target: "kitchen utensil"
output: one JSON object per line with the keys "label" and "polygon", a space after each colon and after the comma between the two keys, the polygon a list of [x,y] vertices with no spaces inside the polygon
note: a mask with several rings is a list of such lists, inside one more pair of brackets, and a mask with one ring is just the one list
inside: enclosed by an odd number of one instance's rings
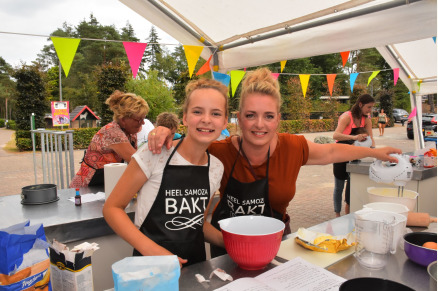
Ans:
{"label": "kitchen utensil", "polygon": [[404,235],[404,250],[409,259],[414,262],[420,265],[424,266],[428,266],[432,262],[437,260],[437,250],[426,248],[421,246],[426,242],[432,241],[433,242],[437,242],[437,234],[429,232],[413,232]]}
{"label": "kitchen utensil", "polygon": [[437,218],[435,217],[436,218],[431,217],[428,213],[419,213],[409,212],[407,216],[407,226],[411,226],[428,227],[431,222],[437,222]]}
{"label": "kitchen utensil", "polygon": [[37,185],[26,186],[22,188],[21,199],[21,203],[24,205],[37,205],[51,203],[59,200],[57,193],[56,184],[35,184]]}
{"label": "kitchen utensil", "polygon": [[381,269],[386,265],[388,253],[395,253],[398,240],[400,233],[404,228],[406,221],[406,217],[400,214],[371,210],[366,208],[359,211],[355,212],[355,224],[356,238],[355,257],[362,266],[373,269]]}
{"label": "kitchen utensil", "polygon": [[415,291],[407,286],[397,282],[380,278],[366,277],[362,278],[356,278],[348,280],[341,284],[339,291],[367,291],[371,290],[388,291]]}
{"label": "kitchen utensil", "polygon": [[233,261],[237,263],[241,269],[256,270],[264,268],[276,255],[280,246],[285,225],[282,221],[274,218],[262,216],[240,216],[221,220],[218,222],[222,232],[226,250]]}
{"label": "kitchen utensil", "polygon": [[428,265],[427,269],[429,276],[429,290],[437,291],[437,261],[434,261]]}
{"label": "kitchen utensil", "polygon": [[403,197],[399,197],[398,194],[397,188],[370,187],[367,188],[368,196],[368,202],[382,202],[397,203],[402,204],[408,207],[409,211],[416,211],[416,205],[417,201],[418,193],[410,190],[404,190]]}
{"label": "kitchen utensil", "polygon": [[390,154],[394,157],[398,159],[398,163],[385,162],[378,160],[374,161],[370,166],[369,171],[369,175],[370,179],[378,183],[382,183],[393,184],[398,186],[398,197],[403,197],[404,191],[404,186],[406,186],[407,182],[411,180],[413,172],[412,166],[408,155]]}
{"label": "kitchen utensil", "polygon": [[407,217],[408,217],[409,208],[405,205],[397,203],[383,202],[373,202],[371,203],[366,204],[362,207],[369,208],[375,210],[390,212],[401,214]]}

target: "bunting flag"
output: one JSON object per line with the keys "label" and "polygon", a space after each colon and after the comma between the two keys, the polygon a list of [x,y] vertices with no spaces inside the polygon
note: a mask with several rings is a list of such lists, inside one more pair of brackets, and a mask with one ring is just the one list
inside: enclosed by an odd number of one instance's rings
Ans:
{"label": "bunting flag", "polygon": [[210,67],[210,63],[212,56],[213,55],[211,55],[204,65],[200,68],[196,74],[196,76],[198,76],[204,74],[212,69]]}
{"label": "bunting flag", "polygon": [[299,76],[301,84],[304,97],[306,97],[306,94],[309,81],[310,77],[310,74],[300,74]]}
{"label": "bunting flag", "polygon": [[244,71],[235,70],[230,72],[231,86],[232,91],[232,95],[231,96],[233,97],[236,91],[238,86],[246,73],[245,71]]}
{"label": "bunting flag", "polygon": [[373,71],[373,72],[369,78],[368,79],[367,87],[370,83],[371,81],[372,80],[381,72],[379,71]]}
{"label": "bunting flag", "polygon": [[358,73],[351,73],[350,76],[350,84],[351,92],[353,92],[354,84],[356,80],[358,75],[360,74]]}
{"label": "bunting flag", "polygon": [[190,79],[193,73],[197,62],[200,56],[203,49],[203,46],[197,46],[183,45],[185,54],[186,57],[189,70]]}
{"label": "bunting flag", "polygon": [[345,65],[349,57],[350,51],[347,51],[339,53],[341,54],[342,61],[343,63],[343,67],[345,67]]}
{"label": "bunting flag", "polygon": [[333,87],[336,76],[336,74],[327,74],[326,76],[329,90],[330,94],[331,97],[333,92]]}
{"label": "bunting flag", "polygon": [[419,80],[417,83],[418,89],[418,93],[420,90],[420,86],[422,82],[422,80]]}
{"label": "bunting flag", "polygon": [[415,106],[412,111],[409,115],[408,118],[408,122],[412,120],[412,118],[416,116],[417,110]]}
{"label": "bunting flag", "polygon": [[278,80],[278,78],[280,74],[281,73],[271,73],[271,76],[276,80]]}
{"label": "bunting flag", "polygon": [[66,76],[67,77],[76,52],[80,42],[80,39],[68,38],[55,37],[51,37],[56,52],[62,67]]}
{"label": "bunting flag", "polygon": [[394,81],[394,86],[396,86],[398,78],[399,78],[399,68],[395,68],[393,69]]}
{"label": "bunting flag", "polygon": [[226,86],[228,86],[230,82],[230,76],[228,75],[213,71],[213,79],[218,81],[222,83]]}
{"label": "bunting flag", "polygon": [[147,44],[148,43],[127,42],[123,42],[124,47],[126,52],[133,76],[135,79],[138,72]]}
{"label": "bunting flag", "polygon": [[282,61],[280,62],[281,66],[281,73],[282,73],[285,67],[287,60]]}
{"label": "bunting flag", "polygon": [[434,37],[432,37],[435,44],[436,44],[436,36]]}

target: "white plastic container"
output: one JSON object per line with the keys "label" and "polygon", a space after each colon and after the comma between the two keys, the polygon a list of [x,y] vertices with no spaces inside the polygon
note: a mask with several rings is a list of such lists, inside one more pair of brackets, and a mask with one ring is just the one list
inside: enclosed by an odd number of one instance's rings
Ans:
{"label": "white plastic container", "polygon": [[377,210],[382,211],[396,213],[404,215],[407,219],[409,208],[405,205],[397,203],[383,202],[373,202],[371,203],[366,204],[362,207],[367,208],[369,208],[373,210]]}
{"label": "white plastic container", "polygon": [[408,207],[409,211],[416,212],[416,205],[417,201],[418,193],[414,191],[404,189],[402,197],[398,197],[398,188],[368,187],[367,189],[368,195],[368,199],[370,203],[377,202],[385,202],[402,204]]}

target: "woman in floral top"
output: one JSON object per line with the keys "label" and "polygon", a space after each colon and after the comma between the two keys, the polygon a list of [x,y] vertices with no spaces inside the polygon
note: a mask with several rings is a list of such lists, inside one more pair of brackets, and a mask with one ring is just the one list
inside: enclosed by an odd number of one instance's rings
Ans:
{"label": "woman in floral top", "polygon": [[80,169],[70,183],[70,188],[75,188],[100,185],[104,184],[103,168],[105,164],[114,163],[129,162],[132,155],[137,151],[137,135],[144,123],[144,119],[149,111],[149,107],[147,103],[143,98],[132,93],[124,93],[116,90],[105,102],[114,113],[112,122],[104,126],[94,135],[81,163]]}

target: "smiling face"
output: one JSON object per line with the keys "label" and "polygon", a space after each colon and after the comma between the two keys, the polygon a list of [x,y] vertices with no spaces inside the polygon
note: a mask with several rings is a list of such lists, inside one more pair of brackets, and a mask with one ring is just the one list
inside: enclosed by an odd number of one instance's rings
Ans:
{"label": "smiling face", "polygon": [[205,143],[209,144],[218,138],[222,130],[226,128],[227,123],[226,114],[226,101],[224,96],[220,92],[215,89],[209,88],[195,89],[191,94],[187,109],[183,116],[183,122],[187,127],[187,136],[201,143]]}
{"label": "smiling face", "polygon": [[250,145],[261,146],[269,144],[274,137],[275,137],[280,118],[280,114],[278,111],[278,102],[276,99],[269,95],[258,93],[247,94],[244,101],[241,105],[241,109],[238,115],[239,124],[242,132],[243,140]]}

